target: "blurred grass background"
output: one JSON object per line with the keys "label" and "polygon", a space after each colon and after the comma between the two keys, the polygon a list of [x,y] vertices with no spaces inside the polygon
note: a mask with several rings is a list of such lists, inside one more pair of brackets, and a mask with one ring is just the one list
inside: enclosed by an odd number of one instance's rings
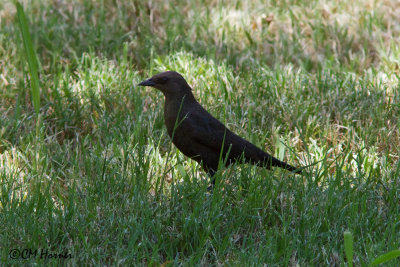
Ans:
{"label": "blurred grass background", "polygon": [[[47,0],[43,1],[22,1],[38,60],[41,126],[38,130],[30,88],[30,77],[14,2],[0,0],[0,221],[3,227],[0,233],[1,260],[7,264],[59,264],[59,259],[45,260],[37,258],[13,260],[8,253],[13,248],[49,249],[53,253],[70,252],[73,258],[61,261],[68,265],[279,265],[288,266],[329,265],[338,266],[344,263],[343,232],[350,229],[354,237],[354,262],[356,266],[365,265],[381,254],[399,248],[400,233],[399,184],[400,110],[399,77],[400,3],[394,0],[376,1],[288,1],[221,1],[67,1]],[[197,163],[188,160],[170,143],[163,121],[163,96],[152,88],[138,88],[137,83],[157,72],[168,70],[180,71],[194,89],[195,96],[206,108],[232,130],[280,158],[296,165],[305,165],[321,160],[302,178],[280,170],[270,171],[250,166],[235,166],[219,173],[220,185],[212,196],[206,193],[207,177]],[[393,259],[389,264],[397,266],[400,262]]]}

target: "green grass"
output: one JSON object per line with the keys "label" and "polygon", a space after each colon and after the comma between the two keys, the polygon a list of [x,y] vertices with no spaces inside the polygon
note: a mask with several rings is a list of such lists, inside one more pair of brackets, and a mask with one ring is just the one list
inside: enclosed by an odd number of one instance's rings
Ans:
{"label": "green grass", "polygon": [[[399,72],[400,30],[397,26],[397,1],[328,2],[324,1],[173,1],[23,1],[33,49],[38,59],[41,125],[37,123],[31,88],[31,78],[15,4],[0,1],[0,226],[0,258],[3,265],[133,265],[166,266],[185,265],[350,266],[349,257],[355,266],[384,263],[388,266],[399,266],[400,214],[400,99]],[[270,170],[244,165],[236,165],[218,172],[217,186],[213,194],[207,193],[208,177],[196,162],[187,159],[171,143],[163,123],[163,95],[154,89],[138,87],[138,82],[168,68],[182,73],[194,90],[195,97],[213,114],[235,132],[296,167],[318,162],[301,177],[278,169]],[[51,254],[66,253],[72,257],[65,259],[40,259],[40,253],[47,252]],[[13,248],[25,253],[15,260]],[[351,232],[352,244],[345,241],[347,231]]]}

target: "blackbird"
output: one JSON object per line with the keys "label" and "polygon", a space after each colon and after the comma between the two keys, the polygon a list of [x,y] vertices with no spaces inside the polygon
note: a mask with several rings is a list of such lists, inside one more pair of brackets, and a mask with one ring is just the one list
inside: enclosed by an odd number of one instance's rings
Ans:
{"label": "blackbird", "polygon": [[155,75],[147,80],[141,82],[138,86],[151,86],[161,91],[165,95],[164,118],[168,134],[171,138],[174,145],[185,155],[201,164],[211,178],[212,186],[216,183],[214,175],[218,168],[220,160],[227,166],[235,162],[254,164],[270,169],[271,166],[279,167],[295,173],[301,173],[301,170],[277,159],[231,131],[222,123],[205,110],[195,98],[191,88],[181,74],[174,71],[167,71]]}

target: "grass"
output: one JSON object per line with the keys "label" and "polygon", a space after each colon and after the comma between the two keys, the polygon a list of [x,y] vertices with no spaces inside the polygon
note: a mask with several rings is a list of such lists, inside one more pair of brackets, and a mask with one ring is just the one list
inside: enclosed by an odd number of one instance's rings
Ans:
{"label": "grass", "polygon": [[[0,221],[0,255],[3,265],[164,265],[206,265],[350,266],[349,257],[357,267],[384,262],[389,266],[399,266],[400,214],[399,204],[400,182],[399,149],[400,145],[399,42],[400,30],[397,26],[397,1],[326,2],[322,1],[219,1],[82,1],[69,1],[23,1],[27,24],[38,60],[41,123],[38,127],[30,89],[30,76],[14,3],[0,2]],[[163,96],[153,89],[137,87],[140,81],[168,68],[182,73],[194,90],[195,97],[212,113],[234,131],[285,161],[298,166],[318,162],[302,177],[277,169],[271,171],[252,166],[236,165],[218,172],[217,187],[212,195],[207,194],[208,178],[196,162],[186,159],[171,143],[163,123]]]}

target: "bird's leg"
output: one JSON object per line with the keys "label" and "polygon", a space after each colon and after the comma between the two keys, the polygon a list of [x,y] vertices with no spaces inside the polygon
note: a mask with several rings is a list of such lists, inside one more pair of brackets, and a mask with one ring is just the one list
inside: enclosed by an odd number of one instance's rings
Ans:
{"label": "bird's leg", "polygon": [[215,173],[217,172],[212,169],[208,169],[206,170],[208,175],[211,179],[211,183],[210,185],[207,189],[207,191],[212,191],[215,186]]}

